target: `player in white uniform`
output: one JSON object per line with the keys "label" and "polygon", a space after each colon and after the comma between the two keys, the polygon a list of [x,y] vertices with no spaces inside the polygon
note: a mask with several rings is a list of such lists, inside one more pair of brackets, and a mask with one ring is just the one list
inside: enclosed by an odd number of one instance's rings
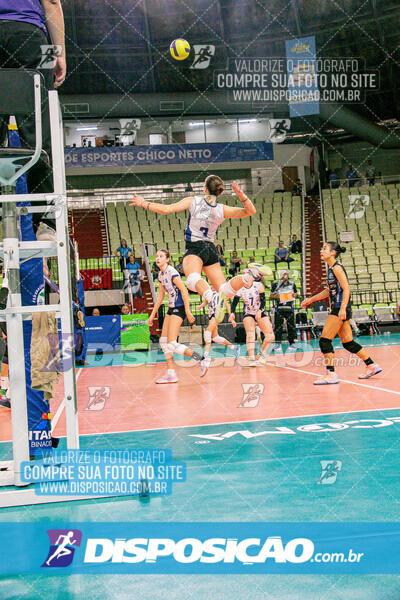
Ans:
{"label": "player in white uniform", "polygon": [[168,304],[169,308],[164,319],[160,340],[160,345],[165,356],[168,370],[166,374],[155,382],[160,384],[175,383],[179,381],[174,368],[173,353],[184,355],[195,359],[201,361],[202,357],[186,346],[177,342],[179,331],[185,317],[186,316],[190,324],[194,323],[195,319],[190,310],[189,299],[189,294],[177,270],[169,264],[169,252],[166,250],[158,250],[156,257],[156,263],[160,270],[158,275],[159,285],[159,291],[157,299],[148,321],[150,328],[167,292],[168,296]]}
{"label": "player in white uniform", "polygon": [[[135,194],[130,205],[144,208],[160,214],[167,214],[189,210],[188,224],[185,231],[186,251],[183,263],[184,272],[187,279],[186,284],[190,291],[196,292],[209,303],[214,300],[216,308],[216,319],[218,323],[222,321],[225,313],[225,299],[233,297],[238,290],[244,286],[250,286],[254,280],[259,280],[263,273],[262,267],[253,264],[245,274],[237,276],[227,282],[221,267],[214,241],[219,225],[226,219],[244,218],[255,214],[257,209],[235,181],[232,185],[232,189],[242,202],[243,207],[232,207],[217,203],[217,198],[224,190],[223,181],[217,175],[211,175],[206,178],[204,188],[204,195],[187,197],[178,202],[171,204],[152,203],[145,200],[142,196]],[[209,284],[200,275],[204,273],[216,292],[212,292]]]}
{"label": "player in white uniform", "polygon": [[[240,357],[240,345],[234,345],[226,339],[219,335],[218,328],[218,324],[215,317],[215,307],[213,302],[208,304],[208,311],[209,323],[207,328],[204,332],[205,349],[204,358],[201,362],[201,372],[200,377],[202,377],[206,374],[211,362],[209,354],[212,342],[226,346],[234,352],[235,361]],[[231,310],[228,301],[225,301],[226,305],[226,310],[230,316]],[[199,307],[200,309],[205,307],[207,303],[204,301]],[[236,324],[234,321],[232,324],[234,328],[236,328]]]}
{"label": "player in white uniform", "polygon": [[259,357],[259,364],[265,364],[266,360],[266,352],[268,348],[274,341],[274,334],[271,322],[265,311],[265,289],[261,282],[254,281],[250,288],[243,288],[237,292],[232,304],[229,320],[233,324],[235,321],[235,310],[240,298],[242,298],[244,305],[243,321],[246,333],[246,341],[249,358],[249,366],[253,367],[257,366],[257,362],[255,358],[256,323],[259,326],[265,337],[262,346]]}

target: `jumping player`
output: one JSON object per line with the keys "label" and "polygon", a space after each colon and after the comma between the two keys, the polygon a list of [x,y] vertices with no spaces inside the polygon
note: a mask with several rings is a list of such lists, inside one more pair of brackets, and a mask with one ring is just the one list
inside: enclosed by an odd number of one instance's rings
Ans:
{"label": "jumping player", "polygon": [[[215,317],[218,323],[222,322],[225,311],[225,299],[233,297],[238,290],[244,286],[250,286],[254,280],[259,280],[263,274],[262,267],[254,265],[250,265],[246,273],[235,277],[227,282],[219,262],[219,256],[214,243],[215,236],[218,228],[225,219],[232,219],[248,217],[256,213],[257,209],[235,181],[232,185],[232,189],[242,202],[243,207],[232,207],[217,203],[217,198],[224,190],[223,180],[215,175],[211,175],[206,178],[204,186],[204,195],[187,197],[178,202],[171,204],[152,203],[145,200],[142,196],[135,194],[130,205],[141,207],[159,214],[169,214],[189,210],[189,215],[187,227],[185,231],[186,249],[183,264],[184,273],[187,278],[186,285],[190,291],[196,292],[209,303],[214,299],[216,308]],[[212,292],[209,284],[200,275],[204,273],[216,292]]]}
{"label": "jumping player", "polygon": [[241,297],[244,303],[244,310],[243,321],[246,333],[246,342],[248,351],[250,367],[256,367],[258,363],[255,358],[256,325],[258,325],[265,337],[261,349],[259,356],[259,364],[265,364],[266,360],[266,352],[269,346],[275,339],[271,322],[265,311],[265,289],[261,282],[254,281],[251,287],[240,289],[233,300],[231,308],[230,322],[235,323],[235,310]]}
{"label": "jumping player", "polygon": [[151,327],[154,319],[164,299],[166,292],[168,296],[168,304],[169,308],[165,317],[160,338],[160,345],[165,357],[168,370],[166,374],[155,382],[159,384],[177,383],[178,379],[174,367],[173,356],[174,352],[183,355],[194,358],[199,361],[203,358],[186,346],[177,342],[179,331],[186,315],[190,324],[194,323],[195,319],[190,310],[189,299],[189,294],[177,270],[169,264],[170,256],[168,250],[159,250],[156,255],[156,263],[160,270],[158,275],[159,285],[159,291],[157,299],[148,321],[149,327]]}
{"label": "jumping player", "polygon": [[[212,342],[226,346],[234,352],[234,358],[236,362],[240,355],[240,345],[235,345],[219,335],[218,328],[218,324],[215,318],[215,308],[212,302],[208,304],[209,318],[209,323],[207,328],[204,332],[205,349],[204,358],[201,363],[201,377],[204,377],[210,365],[211,361],[209,354]],[[228,301],[225,301],[227,314],[230,315],[231,311]],[[204,308],[207,304],[205,300],[198,308]],[[233,327],[236,328],[236,323],[232,322]]]}
{"label": "jumping player", "polygon": [[321,259],[328,264],[327,281],[327,287],[320,293],[302,302],[302,308],[306,308],[315,302],[322,300],[329,297],[331,310],[324,327],[319,343],[321,351],[324,355],[326,368],[326,375],[315,381],[314,385],[322,385],[339,383],[334,366],[334,352],[332,341],[339,334],[343,347],[350,352],[360,357],[366,365],[366,372],[360,375],[359,379],[367,379],[381,372],[381,367],[372,360],[365,349],[359,344],[353,340],[353,335],[350,323],[352,316],[350,296],[350,287],[345,269],[337,260],[340,254],[345,252],[346,248],[341,247],[337,242],[326,242],[321,249]]}

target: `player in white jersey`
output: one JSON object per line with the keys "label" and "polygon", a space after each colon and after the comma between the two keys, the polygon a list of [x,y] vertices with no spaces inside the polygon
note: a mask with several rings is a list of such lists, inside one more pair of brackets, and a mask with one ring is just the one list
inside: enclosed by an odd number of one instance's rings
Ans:
{"label": "player in white jersey", "polygon": [[[238,290],[244,286],[250,286],[254,280],[259,280],[263,273],[261,266],[252,265],[245,274],[237,276],[227,282],[219,262],[219,257],[214,243],[215,235],[220,224],[226,219],[244,218],[256,214],[256,208],[237,183],[233,182],[232,189],[238,196],[244,207],[233,207],[217,203],[217,198],[224,190],[223,181],[217,175],[211,175],[206,178],[204,186],[204,195],[187,197],[178,202],[171,204],[152,203],[145,200],[142,196],[135,194],[130,205],[144,208],[160,214],[167,214],[189,210],[188,224],[185,231],[186,249],[183,264],[184,273],[187,278],[186,284],[190,291],[196,292],[209,303],[213,300],[216,306],[216,319],[218,323],[222,321],[225,313],[225,299],[233,297]],[[216,292],[212,292],[209,284],[200,275],[204,273]]]}
{"label": "player in white jersey", "polygon": [[[200,377],[202,377],[206,374],[211,363],[211,359],[209,355],[212,342],[226,346],[234,352],[234,358],[236,362],[240,355],[240,345],[234,345],[226,339],[219,335],[218,328],[218,324],[215,317],[215,307],[213,302],[208,304],[208,311],[209,323],[207,328],[204,332],[205,349],[204,353],[204,357],[201,363],[201,372]],[[228,302],[226,299],[226,310],[229,316],[232,313]],[[207,304],[205,300],[199,307],[200,309],[205,307]],[[234,328],[236,328],[236,322],[232,323]]]}
{"label": "player in white jersey", "polygon": [[266,360],[266,352],[268,348],[275,340],[272,325],[269,318],[265,312],[265,289],[261,282],[254,281],[250,288],[243,288],[237,292],[231,307],[231,315],[228,320],[235,324],[235,310],[240,298],[242,298],[244,305],[243,323],[246,331],[246,341],[249,359],[249,366],[253,367],[257,366],[257,362],[255,358],[256,323],[260,328],[261,332],[265,335],[259,357],[259,364],[265,364]]}
{"label": "player in white jersey", "polygon": [[167,367],[167,373],[155,382],[159,384],[176,383],[178,379],[174,368],[173,353],[184,355],[195,359],[201,361],[203,357],[194,352],[186,346],[177,342],[179,331],[185,317],[186,316],[190,324],[194,323],[195,319],[190,310],[189,299],[189,294],[177,270],[169,264],[169,252],[166,250],[158,250],[156,257],[156,263],[160,270],[158,275],[159,285],[159,291],[157,299],[148,321],[150,328],[167,292],[168,297],[168,309],[167,314],[164,319],[160,340],[160,345],[166,359]]}

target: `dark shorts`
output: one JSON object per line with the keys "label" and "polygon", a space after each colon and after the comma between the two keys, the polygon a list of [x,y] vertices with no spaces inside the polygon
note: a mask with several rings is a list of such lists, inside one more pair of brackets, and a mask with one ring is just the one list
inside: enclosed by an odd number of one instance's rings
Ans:
{"label": "dark shorts", "polygon": [[[340,308],[341,307],[332,307],[330,311],[330,314],[334,316],[339,316]],[[347,306],[346,309],[346,320],[348,320],[352,318],[352,311],[351,307]]]}
{"label": "dark shorts", "polygon": [[185,309],[184,306],[179,306],[177,307],[170,307],[167,312],[167,315],[171,315],[180,317],[183,321],[185,319],[186,315]]}
{"label": "dark shorts", "polygon": [[206,241],[186,241],[186,251],[184,256],[195,255],[202,259],[203,266],[210,266],[214,264],[219,264],[219,256],[215,246],[212,242]]}
{"label": "dark shorts", "polygon": [[[256,320],[256,315],[245,313],[243,315],[243,319],[247,317],[250,317]],[[261,314],[261,318],[267,317],[267,315],[264,310],[263,310]]]}

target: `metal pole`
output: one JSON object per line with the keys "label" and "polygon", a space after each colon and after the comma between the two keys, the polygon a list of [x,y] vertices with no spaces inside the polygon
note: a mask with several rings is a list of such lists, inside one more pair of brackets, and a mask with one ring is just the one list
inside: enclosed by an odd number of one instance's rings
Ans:
{"label": "metal pole", "polygon": [[[28,414],[27,407],[23,326],[22,314],[11,313],[6,315],[9,364],[9,374],[11,394],[11,412],[13,439],[14,481],[15,486],[26,485],[21,482],[20,474],[21,470],[21,462],[29,460]],[[2,207],[3,227],[4,267],[8,282],[9,295],[8,300],[9,307],[21,307],[19,247],[17,224],[17,211],[16,202],[4,203]],[[15,187],[11,185],[1,187],[4,194],[15,194]]]}
{"label": "metal pole", "polygon": [[[49,91],[49,103],[52,149],[54,193],[59,195],[59,209],[56,214],[57,250],[60,296],[61,320],[64,378],[64,396],[66,419],[67,448],[79,448],[78,414],[77,407],[75,368],[74,337],[74,328],[73,324],[70,264],[70,248],[68,232],[68,219],[64,156],[61,114],[57,91]],[[66,362],[64,357],[70,355]]]}

